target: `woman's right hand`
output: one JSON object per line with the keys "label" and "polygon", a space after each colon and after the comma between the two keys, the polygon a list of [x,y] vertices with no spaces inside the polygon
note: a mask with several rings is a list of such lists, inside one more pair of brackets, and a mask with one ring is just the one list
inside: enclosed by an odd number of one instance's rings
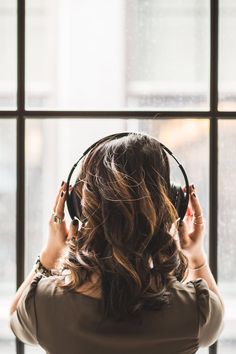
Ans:
{"label": "woman's right hand", "polygon": [[204,239],[205,229],[202,209],[194,187],[191,184],[190,189],[190,198],[187,212],[183,220],[182,225],[180,224],[178,229],[180,246],[182,251],[189,261],[189,267],[196,268],[202,265],[206,260],[206,254],[204,250]]}

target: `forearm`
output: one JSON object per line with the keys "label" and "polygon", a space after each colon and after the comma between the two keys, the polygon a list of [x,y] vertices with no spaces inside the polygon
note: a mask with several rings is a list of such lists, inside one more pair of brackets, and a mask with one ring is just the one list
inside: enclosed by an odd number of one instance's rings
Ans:
{"label": "forearm", "polygon": [[[78,230],[78,223],[75,219],[70,225],[69,234],[68,232],[66,224],[64,221],[58,224],[54,219],[53,214],[49,221],[49,234],[47,242],[45,246],[40,253],[40,260],[43,266],[49,270],[53,269],[57,269],[59,259],[64,253],[67,247],[67,240],[72,238]],[[57,195],[53,209],[54,213],[62,220],[64,217],[64,208],[66,192],[66,186],[67,184],[63,181]],[[12,301],[10,308],[10,315],[16,310],[18,302],[27,286],[31,283],[34,277],[35,273],[33,268],[19,288],[16,293]]]}
{"label": "forearm", "polygon": [[[16,310],[17,306],[18,303],[24,291],[27,287],[31,283],[33,279],[36,274],[34,268],[32,268],[32,269],[28,275],[18,289],[12,300],[10,308],[10,315]],[[48,269],[50,269],[54,268],[57,260],[57,256],[56,258],[55,255],[50,254],[44,249],[45,250],[41,251],[40,256],[41,263]]]}
{"label": "forearm", "polygon": [[207,283],[210,290],[214,292],[219,298],[223,306],[223,300],[221,296],[220,292],[215,280],[208,263],[206,255],[204,254],[197,260],[193,261],[189,261],[188,275],[186,281],[189,281],[194,280],[200,278],[204,279]]}
{"label": "forearm", "polygon": [[26,287],[30,284],[33,279],[35,275],[35,273],[34,269],[32,269],[24,281],[18,289],[12,301],[10,308],[10,315],[16,310],[18,302],[22,295]]}

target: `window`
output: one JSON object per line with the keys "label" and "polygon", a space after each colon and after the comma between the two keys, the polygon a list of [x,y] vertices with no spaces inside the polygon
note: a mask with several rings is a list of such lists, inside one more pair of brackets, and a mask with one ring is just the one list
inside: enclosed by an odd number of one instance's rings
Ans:
{"label": "window", "polygon": [[[0,351],[5,354],[42,353],[40,349],[24,345],[13,337],[7,325],[9,303],[12,296],[30,269],[47,235],[47,222],[50,215],[54,197],[62,178],[66,178],[72,165],[89,144],[107,134],[127,130],[148,132],[168,146],[184,165],[190,180],[196,184],[207,222],[206,245],[212,270],[217,279],[225,300],[226,310],[225,328],[218,343],[209,348],[198,350],[202,354],[234,354],[236,346],[236,305],[235,258],[236,244],[234,239],[236,214],[234,203],[236,196],[232,185],[236,173],[235,164],[231,163],[236,153],[236,124],[235,97],[236,79],[235,64],[236,48],[234,43],[236,7],[234,0],[129,0],[68,0],[0,0],[0,73],[0,146],[1,178],[0,197],[1,247],[0,252],[2,285],[0,289]],[[178,167],[170,160],[172,177],[176,182],[184,183]]]}

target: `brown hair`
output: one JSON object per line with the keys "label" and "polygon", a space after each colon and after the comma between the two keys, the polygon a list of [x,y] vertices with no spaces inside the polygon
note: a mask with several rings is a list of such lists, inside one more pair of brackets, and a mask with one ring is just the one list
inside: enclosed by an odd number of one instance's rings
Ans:
{"label": "brown hair", "polygon": [[71,240],[68,244],[68,252],[64,259],[63,268],[70,270],[70,280],[68,284],[59,283],[63,289],[73,291],[91,279],[91,275],[95,273],[99,275],[102,298],[103,315],[118,320],[139,314],[142,309],[158,310],[165,304],[169,303],[170,294],[167,290],[167,285],[172,273],[179,281],[183,280],[187,265],[187,261],[177,246],[176,242],[170,232],[171,227],[178,217],[177,212],[170,200],[168,190],[170,186],[169,165],[167,156],[157,140],[146,134],[140,133],[135,134],[131,133],[129,135],[118,139],[106,141],[96,147],[85,156],[75,186],[76,192],[81,200],[83,221],[78,233],[78,238]]}

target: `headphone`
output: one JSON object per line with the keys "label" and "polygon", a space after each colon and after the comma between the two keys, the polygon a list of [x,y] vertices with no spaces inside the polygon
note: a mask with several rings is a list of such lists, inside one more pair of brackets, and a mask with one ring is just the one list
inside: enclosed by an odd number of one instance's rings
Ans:
{"label": "headphone", "polygon": [[[131,132],[124,132],[122,133],[112,134],[100,139],[91,145],[87,148],[79,159],[73,166],[68,176],[67,182],[66,197],[66,201],[69,214],[72,219],[76,218],[80,220],[82,219],[82,210],[81,201],[78,195],[75,191],[74,187],[69,191],[71,177],[75,169],[82,158],[86,155],[94,148],[100,144],[108,140],[112,140],[127,136],[130,134],[138,134]],[[164,144],[160,143],[157,139],[153,138],[158,141],[162,149],[164,149],[177,163],[184,177],[186,188],[186,192],[184,192],[181,186],[174,183],[170,183],[170,190],[168,191],[169,197],[177,212],[180,220],[183,220],[187,210],[189,201],[190,189],[187,175],[183,167],[176,158],[173,154]]]}

